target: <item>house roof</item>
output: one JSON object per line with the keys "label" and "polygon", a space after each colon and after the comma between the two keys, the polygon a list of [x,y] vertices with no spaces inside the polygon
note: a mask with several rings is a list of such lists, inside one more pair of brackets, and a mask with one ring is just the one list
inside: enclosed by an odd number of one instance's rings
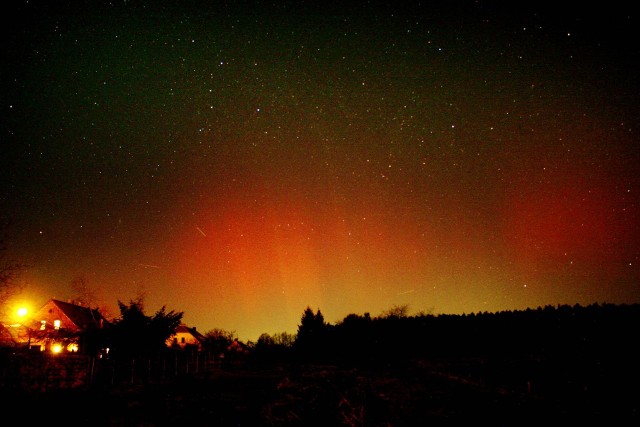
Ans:
{"label": "house roof", "polygon": [[54,299],[51,299],[41,310],[46,308],[50,304],[54,305],[72,321],[77,326],[81,328],[85,328],[92,325],[98,325],[101,321],[106,323],[106,320],[100,313],[98,309],[93,309],[75,304]]}
{"label": "house roof", "polygon": [[180,324],[177,328],[176,327],[175,334],[182,333],[189,333],[194,336],[197,340],[201,342],[205,339],[204,335],[203,335],[197,331],[195,327],[191,328],[184,324]]}

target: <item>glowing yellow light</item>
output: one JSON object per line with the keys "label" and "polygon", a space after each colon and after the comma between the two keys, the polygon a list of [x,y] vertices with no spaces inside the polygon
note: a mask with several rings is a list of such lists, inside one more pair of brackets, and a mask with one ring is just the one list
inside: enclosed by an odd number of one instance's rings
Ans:
{"label": "glowing yellow light", "polygon": [[51,352],[57,354],[61,352],[63,348],[61,344],[57,343],[54,343],[51,348]]}
{"label": "glowing yellow light", "polygon": [[26,316],[28,312],[28,309],[25,307],[19,307],[17,311],[17,315],[22,318]]}
{"label": "glowing yellow light", "polygon": [[70,343],[67,347],[67,351],[72,352],[77,352],[78,350],[78,344],[76,343]]}

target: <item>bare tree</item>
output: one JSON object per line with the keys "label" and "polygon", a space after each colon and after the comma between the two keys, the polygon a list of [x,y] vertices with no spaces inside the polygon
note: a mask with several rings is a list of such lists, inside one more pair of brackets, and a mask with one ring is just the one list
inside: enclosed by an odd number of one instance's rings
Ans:
{"label": "bare tree", "polygon": [[[7,244],[6,246],[7,236],[8,221],[2,220],[0,226],[2,235],[0,237],[0,310],[6,310],[6,304],[8,300],[21,292],[23,287],[17,282],[20,275],[27,267],[23,264],[9,260],[6,258]],[[0,314],[7,314],[0,311]]]}
{"label": "bare tree", "polygon": [[[16,282],[23,269],[22,265],[17,263],[13,263],[6,260],[4,254],[0,254],[0,305],[4,304],[8,299],[21,291],[21,286]],[[0,251],[4,251],[4,248],[1,248]]]}
{"label": "bare tree", "polygon": [[409,310],[409,305],[394,305],[387,310],[383,311],[379,318],[404,318],[408,316]]}
{"label": "bare tree", "polygon": [[103,299],[99,297],[96,287],[91,284],[86,275],[82,274],[71,281],[71,286],[74,292],[74,302],[79,305],[94,309],[97,309],[104,318],[108,319],[112,317],[113,311],[109,306],[105,305]]}
{"label": "bare tree", "polygon": [[86,276],[85,275],[81,275],[72,280],[71,285],[75,295],[74,299],[77,304],[82,305],[87,307],[91,307],[96,305],[96,293],[94,289],[92,289]]}
{"label": "bare tree", "polygon": [[230,346],[237,337],[235,331],[228,331],[220,328],[216,328],[209,331],[205,333],[205,340],[204,344],[207,349],[213,351],[217,355],[224,353],[226,349]]}

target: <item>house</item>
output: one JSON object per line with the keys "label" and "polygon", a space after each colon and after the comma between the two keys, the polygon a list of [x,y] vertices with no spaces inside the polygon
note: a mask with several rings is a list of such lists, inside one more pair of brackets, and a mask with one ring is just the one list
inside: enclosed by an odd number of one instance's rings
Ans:
{"label": "house", "polygon": [[94,309],[74,303],[51,299],[30,317],[28,343],[29,348],[38,348],[42,351],[62,352],[60,351],[77,352],[81,343],[81,337],[86,331],[103,329],[109,323],[100,313],[98,309]]}
{"label": "house", "polygon": [[182,324],[177,327],[175,332],[166,342],[168,347],[184,349],[188,347],[194,348],[201,351],[205,339],[204,335],[198,332],[195,327],[191,328],[184,324]]}

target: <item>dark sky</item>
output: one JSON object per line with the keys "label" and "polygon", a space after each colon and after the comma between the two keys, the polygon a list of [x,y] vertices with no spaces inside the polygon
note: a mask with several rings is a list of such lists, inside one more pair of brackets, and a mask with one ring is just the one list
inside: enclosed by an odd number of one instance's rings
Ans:
{"label": "dark sky", "polygon": [[82,276],[103,304],[114,308],[142,294],[148,315],[163,306],[184,313],[184,321],[204,332],[217,327],[236,332],[241,339],[255,339],[262,333],[295,332],[305,307],[319,308],[330,323],[352,313],[377,315],[395,305],[408,305],[410,313],[450,314],[524,309],[548,305],[640,302],[639,196],[640,192],[638,16],[624,3],[472,1],[425,2],[9,1],[2,15],[1,213],[9,220],[6,257],[29,265],[21,279],[27,290],[21,297],[37,306],[51,298],[74,299],[72,281]]}

